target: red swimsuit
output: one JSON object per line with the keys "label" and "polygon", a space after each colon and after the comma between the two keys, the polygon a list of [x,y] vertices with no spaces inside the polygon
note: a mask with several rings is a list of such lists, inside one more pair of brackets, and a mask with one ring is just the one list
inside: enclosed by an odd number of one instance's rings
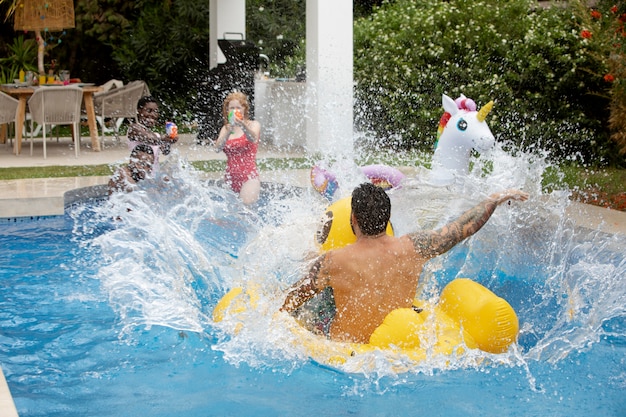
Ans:
{"label": "red swimsuit", "polygon": [[227,157],[227,165],[225,179],[230,185],[233,191],[239,193],[243,184],[248,180],[259,177],[256,164],[256,156],[258,147],[258,143],[250,142],[246,137],[244,133],[241,137],[237,138],[228,139],[225,144],[223,150]]}

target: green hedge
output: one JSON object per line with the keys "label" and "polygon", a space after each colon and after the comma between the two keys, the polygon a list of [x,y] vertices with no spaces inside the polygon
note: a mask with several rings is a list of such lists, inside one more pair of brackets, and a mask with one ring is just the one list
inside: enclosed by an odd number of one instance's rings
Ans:
{"label": "green hedge", "polygon": [[554,159],[573,158],[580,161],[603,164],[616,161],[614,144],[609,141],[604,121],[608,118],[607,99],[589,93],[603,88],[599,79],[591,74],[595,63],[583,49],[576,17],[571,8],[554,7],[547,9],[536,8],[537,2],[526,0],[497,1],[480,0],[432,1],[398,0],[385,4],[369,17],[355,21],[354,38],[355,45],[356,119],[358,127],[388,139],[390,145],[402,148],[432,149],[436,134],[437,124],[442,113],[441,97],[442,92],[454,98],[462,94],[474,99],[480,107],[491,99],[497,102],[488,120],[496,138],[526,150],[538,149],[547,150]]}

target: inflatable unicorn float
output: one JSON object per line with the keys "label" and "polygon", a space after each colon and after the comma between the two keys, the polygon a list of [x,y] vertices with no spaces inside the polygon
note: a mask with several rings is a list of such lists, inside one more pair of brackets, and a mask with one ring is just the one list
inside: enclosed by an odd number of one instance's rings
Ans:
{"label": "inflatable unicorn float", "polygon": [[430,184],[442,186],[448,185],[468,175],[469,171],[469,161],[472,149],[480,153],[487,151],[495,144],[495,138],[486,122],[486,118],[494,104],[492,100],[477,111],[476,103],[462,94],[458,99],[454,100],[443,94],[442,101],[445,112],[440,119],[430,175],[429,180]]}
{"label": "inflatable unicorn float", "polygon": [[[494,146],[495,139],[486,121],[487,116],[494,105],[492,100],[478,110],[475,101],[462,95],[455,100],[444,94],[442,100],[444,111],[439,123],[431,169],[423,179],[427,183],[434,186],[446,186],[462,180],[469,172],[469,161],[472,150],[482,153]],[[395,168],[380,164],[360,167],[361,172],[373,183],[386,189],[399,188],[405,178],[404,174]],[[312,167],[310,175],[312,187],[328,199],[332,201],[339,186],[338,178],[331,172],[317,165]]]}

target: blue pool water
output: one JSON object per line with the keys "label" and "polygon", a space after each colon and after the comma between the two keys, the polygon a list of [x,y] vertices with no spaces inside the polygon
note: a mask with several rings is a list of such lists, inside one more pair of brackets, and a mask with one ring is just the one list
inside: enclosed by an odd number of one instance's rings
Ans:
{"label": "blue pool water", "polygon": [[[20,416],[302,416],[495,415],[518,416],[626,416],[626,266],[624,237],[572,227],[562,216],[568,198],[535,195],[526,204],[499,208],[490,222],[475,236],[429,264],[422,277],[421,295],[432,298],[448,281],[461,276],[473,278],[509,301],[518,313],[521,330],[518,346],[502,356],[473,353],[445,364],[434,359],[395,375],[383,360],[367,372],[347,372],[312,363],[296,347],[282,346],[280,329],[260,327],[242,339],[224,333],[210,321],[213,306],[228,289],[243,282],[260,282],[276,291],[266,301],[268,313],[280,304],[280,292],[304,272],[303,258],[315,247],[312,238],[325,203],[307,191],[297,195],[272,194],[258,208],[246,209],[231,194],[188,177],[165,191],[157,187],[97,204],[76,204],[63,216],[29,219],[3,219],[0,227],[0,360]],[[434,226],[478,200],[470,193],[455,199],[409,187],[392,195],[397,232],[404,233],[420,218],[420,227]],[[445,217],[436,207],[446,207]]]}

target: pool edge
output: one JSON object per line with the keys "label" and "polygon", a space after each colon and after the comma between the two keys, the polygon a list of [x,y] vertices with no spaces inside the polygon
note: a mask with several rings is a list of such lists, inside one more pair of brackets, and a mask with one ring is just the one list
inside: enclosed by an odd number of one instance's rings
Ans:
{"label": "pool edge", "polygon": [[18,417],[18,413],[5,377],[2,369],[0,366],[0,410],[4,417]]}
{"label": "pool edge", "polygon": [[[24,217],[63,215],[66,208],[85,197],[90,198],[95,197],[92,189],[97,190],[96,194],[100,193],[110,177],[74,177],[70,178],[35,179],[27,180],[0,180],[0,217],[0,219]],[[626,234],[626,212],[571,201],[564,213],[578,226],[613,234]],[[305,187],[310,183],[309,170],[299,169],[287,170],[263,171],[263,179],[268,182],[280,182],[290,185]],[[210,173],[206,178],[218,178],[220,174]],[[414,174],[410,168],[402,168],[409,175]]]}

